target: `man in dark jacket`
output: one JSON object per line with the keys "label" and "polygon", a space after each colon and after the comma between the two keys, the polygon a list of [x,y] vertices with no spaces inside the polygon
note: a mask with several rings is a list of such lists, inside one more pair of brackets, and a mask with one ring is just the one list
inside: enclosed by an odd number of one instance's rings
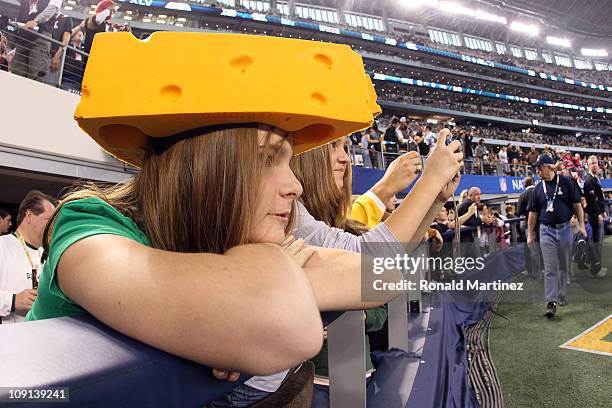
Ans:
{"label": "man in dark jacket", "polygon": [[[541,265],[543,264],[541,260],[541,253],[538,245],[529,245],[525,244],[524,249],[526,272],[532,277],[537,279],[541,277]],[[523,181],[525,189],[518,198],[516,215],[520,217],[528,217],[528,212],[527,208],[535,186],[533,178],[528,176]],[[527,221],[522,221],[519,230],[519,241],[527,243]],[[539,243],[539,220],[537,220],[535,228],[535,241]]]}
{"label": "man in dark jacket", "polygon": [[[32,79],[43,81],[47,75],[50,65],[50,54],[51,42],[44,37],[51,37],[56,15],[57,15],[61,6],[62,0],[20,0],[20,7],[17,21],[25,24],[25,30],[20,30],[17,34],[16,49],[13,61],[11,67],[11,71],[18,75]],[[39,35],[32,32],[37,31]]]}
{"label": "man in dark jacket", "polygon": [[598,158],[592,154],[588,159],[588,174],[585,181],[583,190],[587,205],[586,210],[588,217],[588,221],[591,226],[593,235],[591,246],[592,250],[592,255],[590,271],[593,276],[602,277],[606,275],[606,268],[601,266],[602,245],[604,233],[604,221],[606,217],[604,196],[598,176],[599,169]]}
{"label": "man in dark jacket", "polygon": [[[467,232],[462,232],[460,236],[461,241],[465,243],[465,244],[461,246],[462,255],[468,257],[476,258],[480,256],[480,247],[479,240],[473,238],[478,233],[474,231]],[[481,190],[477,187],[471,187],[468,191],[468,196],[457,208],[457,215],[460,217],[468,212],[472,204],[480,204],[481,198]],[[478,227],[483,224],[479,213],[477,210],[473,215],[466,220],[462,225],[469,227]]]}

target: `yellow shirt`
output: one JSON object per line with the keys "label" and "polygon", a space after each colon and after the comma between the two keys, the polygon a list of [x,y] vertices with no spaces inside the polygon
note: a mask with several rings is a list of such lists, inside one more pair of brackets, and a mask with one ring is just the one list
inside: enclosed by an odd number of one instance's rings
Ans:
{"label": "yellow shirt", "polygon": [[368,190],[366,193],[358,197],[353,203],[351,211],[351,218],[365,225],[371,229],[377,226],[381,221],[385,211],[385,205],[375,194]]}

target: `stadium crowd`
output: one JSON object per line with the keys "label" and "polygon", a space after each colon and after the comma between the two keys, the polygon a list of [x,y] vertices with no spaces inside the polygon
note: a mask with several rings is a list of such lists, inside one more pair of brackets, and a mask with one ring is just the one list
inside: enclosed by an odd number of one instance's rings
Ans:
{"label": "stadium crowd", "polygon": [[382,101],[398,102],[442,108],[471,113],[530,121],[536,120],[540,123],[560,125],[609,131],[611,127],[606,120],[606,114],[595,114],[591,113],[592,117],[586,116],[584,112],[553,107],[545,107],[519,102],[508,102],[480,96],[456,93],[435,89],[427,89],[416,87],[403,87],[385,84],[377,87],[377,94]]}
{"label": "stadium crowd", "polygon": [[[519,132],[497,127],[464,125],[466,126],[452,126],[452,135],[449,140],[461,140],[466,157],[465,173],[469,174],[522,176],[535,175],[535,171],[531,166],[543,152],[559,162],[559,170],[573,171],[583,178],[586,174],[588,153],[571,151],[573,147],[599,148],[612,150],[612,141],[596,136],[547,135],[530,132]],[[358,163],[368,167],[384,167],[390,160],[380,158],[380,154],[385,152],[392,157],[404,151],[416,151],[425,157],[429,152],[429,147],[437,138],[442,125],[385,115],[379,118],[374,126],[351,137],[356,153],[363,156]],[[596,153],[600,158],[601,177],[612,178],[612,154],[601,153]],[[530,147],[518,146],[510,141],[529,143]],[[485,139],[493,139],[498,143],[485,143]],[[545,145],[537,149],[536,144]],[[558,146],[566,146],[566,149]]]}

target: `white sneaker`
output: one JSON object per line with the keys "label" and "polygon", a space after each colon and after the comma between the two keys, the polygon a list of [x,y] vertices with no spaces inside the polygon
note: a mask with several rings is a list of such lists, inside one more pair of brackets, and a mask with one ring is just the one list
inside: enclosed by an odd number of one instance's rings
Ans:
{"label": "white sneaker", "polygon": [[590,276],[597,278],[602,278],[606,276],[607,274],[607,268],[605,267],[601,267],[600,271],[596,274]]}

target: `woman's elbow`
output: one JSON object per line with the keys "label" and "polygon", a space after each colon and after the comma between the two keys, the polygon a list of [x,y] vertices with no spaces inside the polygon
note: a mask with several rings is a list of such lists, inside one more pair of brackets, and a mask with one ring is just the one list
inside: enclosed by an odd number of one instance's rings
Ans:
{"label": "woman's elbow", "polygon": [[267,362],[260,368],[261,374],[272,374],[297,365],[317,355],[321,350],[323,339],[323,327],[318,313],[310,318],[305,318],[302,316],[294,318],[292,322],[285,321],[280,333],[274,340],[276,347],[269,347],[266,351],[270,355],[263,359]]}
{"label": "woman's elbow", "polygon": [[295,366],[315,356],[321,350],[323,338],[323,328],[319,313],[300,314],[296,315],[289,312],[284,307],[274,312],[270,313],[266,316],[265,321],[261,321],[259,326],[261,337],[256,350],[243,350],[245,354],[243,359],[241,359],[243,371],[255,375],[270,375]]}

